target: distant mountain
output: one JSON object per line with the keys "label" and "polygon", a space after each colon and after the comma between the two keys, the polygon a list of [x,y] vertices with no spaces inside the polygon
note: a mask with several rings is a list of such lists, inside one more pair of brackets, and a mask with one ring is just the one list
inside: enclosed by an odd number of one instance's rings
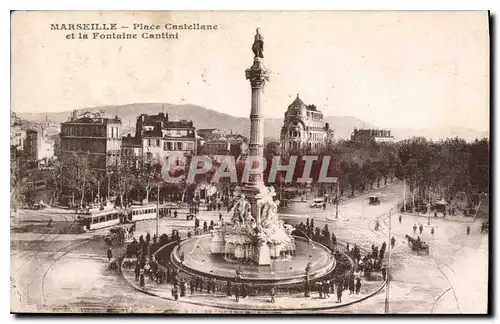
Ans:
{"label": "distant mountain", "polygon": [[435,140],[439,140],[449,138],[453,138],[457,137],[462,138],[467,141],[472,141],[476,139],[489,138],[489,132],[484,132],[473,129],[462,127],[441,128],[437,128],[417,129],[408,129],[398,128],[392,129],[392,133],[395,138],[399,140],[415,137],[424,137],[428,139]]}
{"label": "distant mountain", "polygon": [[[218,128],[248,136],[250,128],[250,118],[236,117],[192,104],[176,105],[165,103],[135,103],[125,105],[96,107],[81,110],[95,111],[104,110],[104,115],[110,117],[118,116],[122,118],[125,133],[134,131],[137,116],[142,113],[151,114],[156,114],[163,111],[169,114],[170,120],[192,120],[197,128]],[[396,128],[392,130],[394,137],[399,140],[416,136],[421,136],[435,140],[448,137],[461,137],[467,140],[478,138],[489,137],[487,132],[481,132],[473,129],[456,127],[445,129],[425,129],[421,130]],[[377,126],[363,121],[353,116],[326,116],[325,120],[335,132],[335,137],[345,139],[349,138],[354,128],[376,128]],[[63,112],[33,113],[16,113],[23,119],[35,122],[42,122],[48,118],[50,121],[59,123],[67,121],[71,115],[71,111]],[[283,118],[265,118],[264,123],[266,140],[279,139],[280,132],[283,122]]]}

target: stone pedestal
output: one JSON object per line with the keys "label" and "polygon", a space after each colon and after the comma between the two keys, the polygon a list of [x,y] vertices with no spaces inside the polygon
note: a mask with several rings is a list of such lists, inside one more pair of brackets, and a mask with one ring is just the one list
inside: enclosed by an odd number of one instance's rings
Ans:
{"label": "stone pedestal", "polygon": [[220,233],[219,232],[215,232],[212,237],[211,244],[211,253],[218,254],[224,254],[225,250],[225,246],[224,237],[220,235]]}
{"label": "stone pedestal", "polygon": [[255,254],[255,260],[258,265],[270,265],[271,261],[269,247],[264,241],[263,243],[256,247],[257,250]]}

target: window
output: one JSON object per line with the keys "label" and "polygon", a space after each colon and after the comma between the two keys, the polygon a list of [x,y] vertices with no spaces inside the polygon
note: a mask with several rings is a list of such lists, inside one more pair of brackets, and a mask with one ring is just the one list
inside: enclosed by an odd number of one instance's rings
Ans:
{"label": "window", "polygon": [[176,145],[176,149],[178,150],[182,150],[182,142],[177,142]]}
{"label": "window", "polygon": [[151,146],[151,139],[148,139],[148,146]]}
{"label": "window", "polygon": [[160,147],[160,139],[157,139],[156,142],[156,146],[159,147]]}
{"label": "window", "polygon": [[188,150],[194,150],[194,143],[188,143],[187,146]]}

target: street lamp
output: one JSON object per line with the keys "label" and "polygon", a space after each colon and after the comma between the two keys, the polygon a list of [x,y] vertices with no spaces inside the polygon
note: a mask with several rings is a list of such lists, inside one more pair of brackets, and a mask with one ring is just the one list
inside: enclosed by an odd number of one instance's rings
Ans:
{"label": "street lamp", "polygon": [[392,251],[391,240],[391,222],[392,208],[389,212],[389,223],[388,250],[388,266],[387,270],[386,287],[385,308],[385,313],[388,314],[389,312],[389,290],[390,286],[391,266],[391,255]]}
{"label": "street lamp", "polygon": [[431,223],[431,204],[429,203],[427,204],[428,212],[428,225],[432,224]]}
{"label": "street lamp", "polygon": [[160,182],[158,182],[157,185],[157,191],[158,189],[157,196],[157,206],[156,211],[157,209],[156,222],[156,237],[159,238],[159,206],[160,188]]}
{"label": "street lamp", "polygon": [[338,219],[338,215],[339,203],[339,182],[337,178],[337,184],[336,201],[336,217],[334,218]]}

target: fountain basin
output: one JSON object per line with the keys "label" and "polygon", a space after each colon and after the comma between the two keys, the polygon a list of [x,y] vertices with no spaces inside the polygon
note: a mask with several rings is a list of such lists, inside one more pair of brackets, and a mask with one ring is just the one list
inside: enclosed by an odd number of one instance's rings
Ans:
{"label": "fountain basin", "polygon": [[219,280],[234,280],[238,269],[241,275],[240,282],[250,283],[257,283],[261,285],[273,285],[292,284],[304,282],[306,278],[305,268],[310,263],[309,280],[315,280],[331,272],[335,267],[336,263],[335,258],[328,248],[316,242],[310,244],[306,239],[294,236],[295,246],[295,252],[293,256],[272,260],[269,265],[258,265],[229,260],[221,254],[212,254],[211,249],[212,236],[208,234],[203,236],[195,237],[185,240],[175,247],[171,255],[171,262],[182,271],[195,276],[210,277]]}

